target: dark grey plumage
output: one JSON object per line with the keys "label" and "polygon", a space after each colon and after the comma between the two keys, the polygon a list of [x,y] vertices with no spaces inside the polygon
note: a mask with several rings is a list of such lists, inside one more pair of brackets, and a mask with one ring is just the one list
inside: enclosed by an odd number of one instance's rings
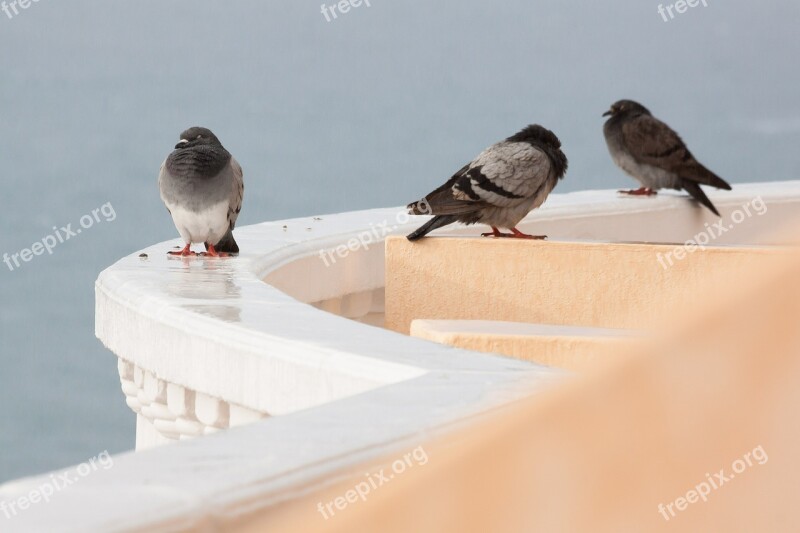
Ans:
{"label": "dark grey plumage", "polygon": [[[411,214],[435,216],[407,238],[411,241],[420,239],[433,230],[455,222],[467,224],[481,223],[491,226],[493,231],[484,236],[535,238],[517,231],[516,226],[531,210],[540,206],[566,172],[568,164],[567,158],[561,150],[561,143],[554,133],[538,125],[530,125],[518,133],[486,149],[471,162],[463,167],[444,184],[429,194],[423,199],[408,206]],[[500,233],[497,228],[511,229],[511,234]]]}
{"label": "dark grey plumage", "polygon": [[719,217],[719,213],[699,185],[708,185],[721,189],[730,190],[731,186],[696,160],[678,134],[663,122],[652,116],[649,110],[640,104],[630,100],[622,100],[615,103],[603,116],[610,116],[604,126],[604,135],[612,158],[619,167],[641,183],[643,187],[635,191],[620,191],[630,194],[642,194],[649,195],[662,188],[684,190]]}
{"label": "dark grey plumage", "polygon": [[211,131],[205,128],[194,127],[182,132],[180,141],[162,165],[159,180],[161,197],[186,245],[183,254],[188,255],[191,243],[203,243],[209,252],[238,253],[239,249],[232,232],[241,209],[243,196],[243,172],[241,167]]}

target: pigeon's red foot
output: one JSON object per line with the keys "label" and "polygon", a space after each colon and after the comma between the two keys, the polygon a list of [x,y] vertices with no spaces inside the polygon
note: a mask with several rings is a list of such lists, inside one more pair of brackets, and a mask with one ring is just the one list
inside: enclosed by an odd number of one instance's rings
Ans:
{"label": "pigeon's red foot", "polygon": [[641,187],[641,188],[633,190],[621,190],[617,193],[624,194],[634,196],[652,196],[657,195],[657,191],[655,191],[650,188],[645,187]]}
{"label": "pigeon's red foot", "polygon": [[484,237],[494,237],[498,238],[503,237],[507,237],[511,235],[507,234],[504,234],[500,232],[498,228],[491,226],[491,227],[493,231],[492,232],[482,233],[481,236]]}
{"label": "pigeon's red foot", "polygon": [[513,238],[517,238],[537,240],[546,240],[548,236],[544,235],[539,236],[531,235],[523,233],[516,228],[512,228],[512,234],[507,236]]}
{"label": "pigeon's red foot", "polygon": [[180,251],[170,251],[169,250],[168,255],[184,257],[198,255],[194,252],[190,250],[190,244],[188,244]]}
{"label": "pigeon's red foot", "polygon": [[206,252],[201,255],[212,257],[229,257],[229,254],[226,252],[217,252],[213,245],[209,244],[207,246],[207,252]]}
{"label": "pigeon's red foot", "polygon": [[531,239],[542,240],[547,239],[547,236],[537,236],[525,234],[515,228],[512,228],[512,233],[503,233],[499,231],[496,227],[492,226],[493,231],[489,233],[483,233],[480,235],[484,237],[507,238],[516,238]]}

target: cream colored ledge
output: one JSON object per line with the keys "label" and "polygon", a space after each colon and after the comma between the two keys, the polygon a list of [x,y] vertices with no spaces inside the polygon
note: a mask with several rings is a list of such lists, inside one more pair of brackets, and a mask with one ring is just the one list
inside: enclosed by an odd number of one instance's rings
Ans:
{"label": "cream colored ledge", "polygon": [[577,372],[581,372],[617,362],[642,343],[644,339],[642,332],[617,329],[564,326],[483,320],[420,320],[412,320],[410,336],[468,350],[502,355]]}

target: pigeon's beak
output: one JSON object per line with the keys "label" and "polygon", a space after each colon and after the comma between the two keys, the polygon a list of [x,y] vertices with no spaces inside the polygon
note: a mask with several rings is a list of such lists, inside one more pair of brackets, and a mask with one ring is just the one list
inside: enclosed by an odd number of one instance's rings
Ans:
{"label": "pigeon's beak", "polygon": [[603,118],[604,117],[613,115],[613,111],[611,110],[609,110],[602,114]]}
{"label": "pigeon's beak", "polygon": [[188,143],[189,141],[185,139],[181,139],[175,147],[175,149],[181,148],[183,145]]}

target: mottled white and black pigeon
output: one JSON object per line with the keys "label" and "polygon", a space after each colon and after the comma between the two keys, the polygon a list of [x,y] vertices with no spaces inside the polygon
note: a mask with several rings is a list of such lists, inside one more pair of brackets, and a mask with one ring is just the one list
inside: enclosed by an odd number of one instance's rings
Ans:
{"label": "mottled white and black pigeon", "polygon": [[[480,223],[492,227],[492,233],[482,233],[483,236],[543,239],[547,237],[526,235],[515,227],[529,212],[543,203],[567,170],[568,161],[561,149],[561,143],[554,133],[540,125],[530,125],[518,133],[486,149],[471,162],[463,167],[443,185],[429,194],[423,199],[408,205],[410,213],[419,215],[432,214],[433,218],[406,238],[412,241],[419,239],[436,229],[455,222],[470,224]],[[512,233],[501,233],[498,228],[510,229]]]}
{"label": "mottled white and black pigeon", "polygon": [[193,255],[191,243],[204,243],[209,256],[222,256],[239,253],[239,249],[232,233],[241,209],[244,189],[242,168],[211,131],[201,127],[192,127],[182,133],[178,144],[162,165],[158,181],[162,199],[172,217],[178,231],[186,244],[182,251],[168,253],[183,256]]}
{"label": "mottled white and black pigeon", "polygon": [[609,151],[615,163],[623,170],[642,184],[640,189],[618,192],[633,195],[654,195],[658,189],[666,188],[686,191],[694,198],[718,216],[718,212],[701,188],[701,184],[715,187],[719,189],[731,190],[731,186],[696,160],[678,134],[663,122],[652,116],[649,110],[640,104],[630,100],[621,100],[612,105],[610,110],[603,114],[609,117],[604,126],[604,133]]}

